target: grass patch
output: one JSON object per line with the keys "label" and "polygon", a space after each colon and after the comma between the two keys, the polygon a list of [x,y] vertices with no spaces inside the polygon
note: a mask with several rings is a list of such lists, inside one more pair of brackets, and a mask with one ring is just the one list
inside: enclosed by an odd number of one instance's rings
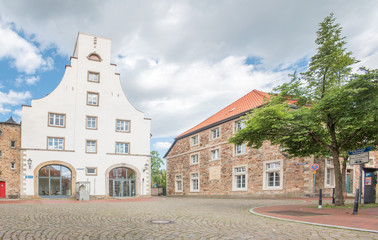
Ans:
{"label": "grass patch", "polygon": [[[323,207],[321,208],[333,208],[348,209],[348,208],[352,209],[354,208],[354,204],[346,204],[343,206],[337,206],[330,204],[325,204],[321,206]],[[366,209],[378,207],[378,203],[374,203],[369,204],[359,204],[359,209]],[[311,206],[308,208],[318,208],[318,206]]]}

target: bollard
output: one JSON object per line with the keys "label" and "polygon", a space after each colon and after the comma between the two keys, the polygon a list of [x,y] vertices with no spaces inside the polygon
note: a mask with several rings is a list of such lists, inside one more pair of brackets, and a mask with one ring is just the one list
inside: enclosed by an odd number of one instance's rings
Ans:
{"label": "bollard", "polygon": [[333,188],[332,197],[332,204],[335,204],[335,188]]}
{"label": "bollard", "polygon": [[322,209],[322,189],[318,190],[320,191],[319,194],[319,202],[318,209]]}
{"label": "bollard", "polygon": [[354,205],[353,211],[353,215],[359,214],[358,213],[358,208],[359,194],[359,189],[356,189],[356,193]]}

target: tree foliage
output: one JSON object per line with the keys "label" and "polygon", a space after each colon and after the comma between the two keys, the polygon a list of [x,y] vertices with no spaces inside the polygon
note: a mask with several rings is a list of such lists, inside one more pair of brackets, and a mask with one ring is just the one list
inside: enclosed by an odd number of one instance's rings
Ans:
{"label": "tree foliage", "polygon": [[291,157],[301,157],[314,155],[319,156],[332,157],[335,171],[336,195],[336,205],[344,205],[342,187],[343,181],[339,158],[346,155],[346,151],[373,145],[377,147],[377,111],[378,107],[377,96],[378,88],[377,84],[378,76],[377,70],[360,69],[362,72],[352,74],[352,65],[357,62],[345,48],[345,42],[341,34],[341,27],[334,21],[333,14],[329,14],[320,25],[315,42],[318,44],[317,53],[312,57],[307,71],[298,75],[294,73],[290,82],[277,87],[278,94],[272,94],[270,100],[262,107],[247,116],[247,126],[236,134],[230,141],[236,144],[247,142],[249,146],[260,148],[263,142],[268,140],[273,144],[280,144]]}
{"label": "tree foliage", "polygon": [[155,184],[156,182],[157,186],[161,186],[166,187],[166,170],[161,168],[164,164],[164,162],[160,157],[158,152],[156,151],[152,151],[151,154],[151,186],[154,186],[154,182]]}

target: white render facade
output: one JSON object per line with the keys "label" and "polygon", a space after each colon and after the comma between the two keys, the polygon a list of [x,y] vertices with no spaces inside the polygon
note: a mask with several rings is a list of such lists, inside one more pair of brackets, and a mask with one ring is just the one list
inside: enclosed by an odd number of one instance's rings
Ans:
{"label": "white render facade", "polygon": [[76,195],[76,182],[89,182],[90,197],[122,197],[150,195],[150,119],[144,117],[144,113],[139,111],[132,106],[126,97],[120,83],[120,75],[116,73],[116,65],[110,63],[111,51],[111,39],[80,33],[79,32],[70,66],[66,66],[65,74],[57,88],[44,98],[31,101],[31,106],[23,106],[22,111],[21,158],[22,162],[21,183],[21,197],[26,198],[53,197],[71,197]]}

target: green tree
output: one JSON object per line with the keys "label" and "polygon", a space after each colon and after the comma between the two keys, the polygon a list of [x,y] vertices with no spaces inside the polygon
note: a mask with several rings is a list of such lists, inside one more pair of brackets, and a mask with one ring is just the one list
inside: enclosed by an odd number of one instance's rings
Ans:
{"label": "green tree", "polygon": [[159,153],[156,151],[152,151],[151,154],[151,186],[155,186],[154,185],[155,182],[158,186],[162,186],[166,187],[166,171],[165,169],[161,169],[162,165],[164,165],[164,161],[160,158]]}
{"label": "green tree", "polygon": [[344,205],[343,190],[343,175],[340,165],[340,157],[346,156],[346,151],[371,145],[377,146],[377,111],[378,107],[376,93],[378,92],[377,81],[378,77],[377,70],[371,70],[363,69],[363,74],[351,74],[352,65],[357,62],[344,47],[345,43],[341,35],[341,27],[334,21],[333,14],[329,14],[320,25],[315,42],[318,44],[317,52],[312,58],[307,71],[302,73],[300,77],[294,72],[291,82],[281,85],[275,89],[280,94],[271,95],[271,99],[261,108],[257,109],[251,114],[247,115],[247,126],[229,140],[237,145],[247,141],[249,146],[260,148],[263,142],[268,140],[273,144],[280,144],[291,157],[317,156],[332,157],[334,166],[335,178],[335,190],[336,205]]}

